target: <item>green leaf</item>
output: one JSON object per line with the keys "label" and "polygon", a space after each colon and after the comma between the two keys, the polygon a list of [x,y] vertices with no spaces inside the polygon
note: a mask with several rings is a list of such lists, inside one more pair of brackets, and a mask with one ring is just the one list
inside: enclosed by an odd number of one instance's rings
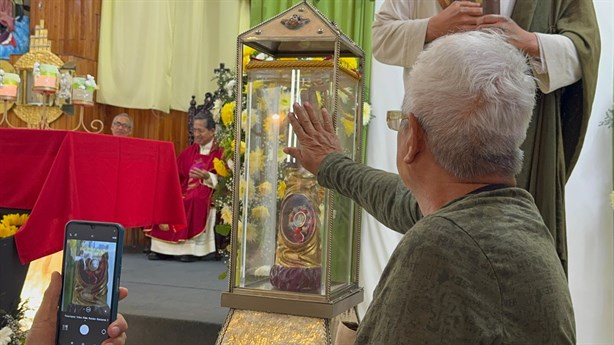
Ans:
{"label": "green leaf", "polygon": [[227,277],[227,273],[229,272],[225,271],[223,272],[222,273],[218,275],[218,279],[222,280],[226,278]]}
{"label": "green leaf", "polygon": [[219,224],[215,226],[215,232],[223,236],[227,236],[229,235],[231,230],[231,226],[228,224]]}

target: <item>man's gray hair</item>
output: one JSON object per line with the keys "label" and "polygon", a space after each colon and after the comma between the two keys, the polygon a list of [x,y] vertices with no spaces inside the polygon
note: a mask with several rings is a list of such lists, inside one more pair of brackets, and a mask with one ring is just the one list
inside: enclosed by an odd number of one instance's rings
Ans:
{"label": "man's gray hair", "polygon": [[494,173],[514,176],[521,170],[523,154],[520,147],[525,138],[535,102],[535,79],[531,76],[526,56],[506,41],[504,35],[491,31],[472,31],[444,36],[436,40],[420,54],[410,74],[409,84],[406,88],[403,110],[404,114],[413,113],[426,132],[427,141],[437,162],[447,171],[462,180],[468,181],[472,178]]}
{"label": "man's gray hair", "polygon": [[132,127],[133,129],[133,119],[126,113],[121,113],[114,116],[113,121],[120,117],[125,117],[127,119],[131,129]]}

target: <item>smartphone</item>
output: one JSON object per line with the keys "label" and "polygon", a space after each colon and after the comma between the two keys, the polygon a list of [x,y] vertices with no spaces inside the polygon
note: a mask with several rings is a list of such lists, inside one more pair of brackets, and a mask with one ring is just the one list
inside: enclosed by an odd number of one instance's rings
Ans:
{"label": "smartphone", "polygon": [[122,253],[123,249],[124,228],[121,224],[73,220],[66,224],[62,270],[62,291],[59,303],[56,345],[100,345],[102,341],[108,338],[107,331],[108,325],[117,318]]}

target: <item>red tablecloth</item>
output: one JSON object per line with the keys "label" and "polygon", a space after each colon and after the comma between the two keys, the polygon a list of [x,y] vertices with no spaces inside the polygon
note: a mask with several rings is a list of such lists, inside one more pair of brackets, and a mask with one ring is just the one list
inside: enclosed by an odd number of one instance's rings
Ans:
{"label": "red tablecloth", "polygon": [[21,261],[25,263],[56,252],[62,249],[65,223],[71,219],[116,222],[128,227],[133,227],[164,223],[186,224],[174,150],[172,143],[166,142],[69,131],[24,129],[0,129],[0,207],[32,210],[29,220],[16,235],[16,243]]}

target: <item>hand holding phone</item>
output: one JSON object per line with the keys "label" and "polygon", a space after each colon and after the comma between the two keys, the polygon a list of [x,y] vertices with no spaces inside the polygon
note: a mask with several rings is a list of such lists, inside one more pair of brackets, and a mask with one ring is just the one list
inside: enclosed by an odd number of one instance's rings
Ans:
{"label": "hand holding phone", "polygon": [[[60,297],[62,283],[61,276],[58,272],[52,272],[51,279],[49,285],[43,296],[42,302],[36,313],[31,327],[26,337],[25,345],[54,345],[56,341],[58,309],[58,301]],[[118,314],[117,319],[108,327],[109,339],[102,345],[121,345],[126,343],[126,332],[128,328],[128,324],[121,314]],[[120,300],[128,296],[128,290],[120,286],[119,295]]]}
{"label": "hand holding phone", "polygon": [[108,330],[111,323],[117,319],[117,308],[119,297],[119,286],[124,229],[120,224],[80,221],[71,221],[66,226],[63,262],[63,274],[61,294],[58,313],[56,345],[97,345],[109,338]]}

